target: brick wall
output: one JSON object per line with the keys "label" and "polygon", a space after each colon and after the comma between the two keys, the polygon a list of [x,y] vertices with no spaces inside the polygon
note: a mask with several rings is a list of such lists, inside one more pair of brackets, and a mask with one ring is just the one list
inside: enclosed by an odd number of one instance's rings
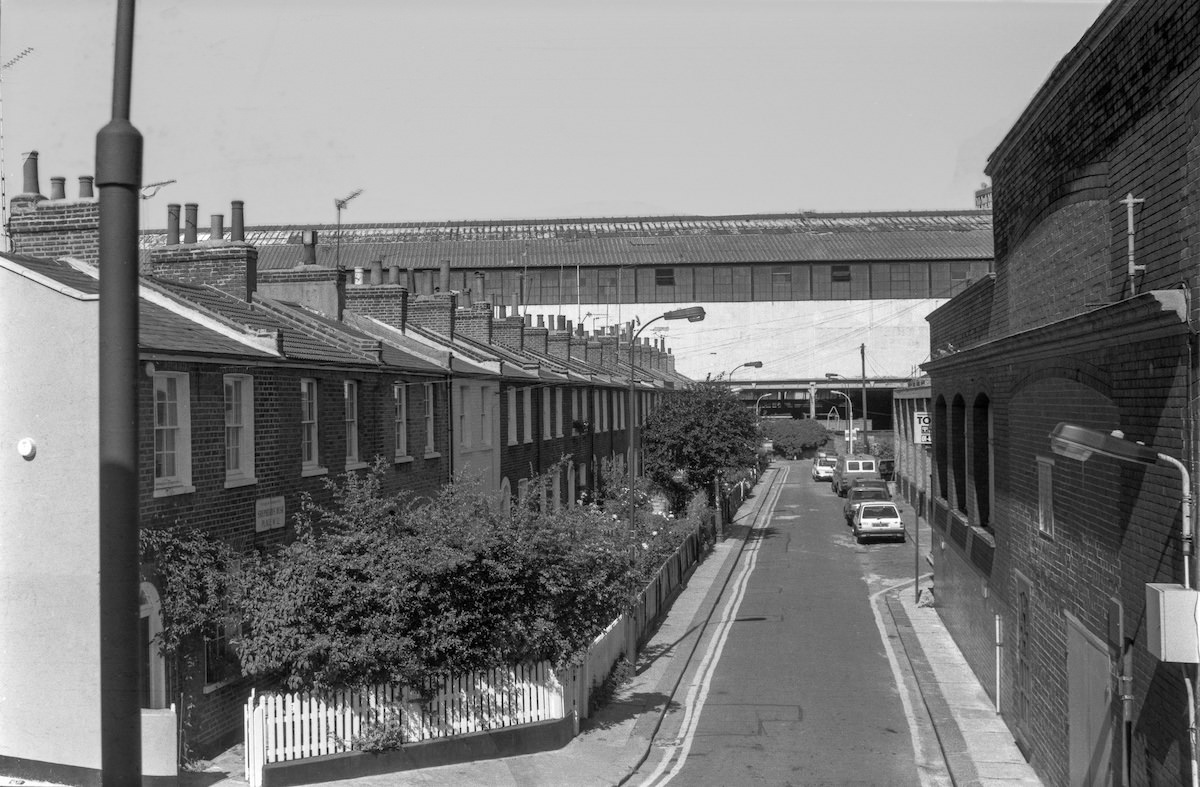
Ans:
{"label": "brick wall", "polygon": [[254,246],[241,242],[213,241],[201,243],[173,245],[151,250],[149,257],[142,269],[143,274],[161,277],[198,285],[209,285],[248,303],[256,288],[258,251]]}
{"label": "brick wall", "polygon": [[409,292],[403,285],[364,286],[347,285],[345,289],[345,307],[354,313],[374,318],[394,327],[403,329],[407,316]]}
{"label": "brick wall", "polygon": [[21,195],[12,199],[9,229],[13,253],[31,256],[55,258],[68,255],[93,264],[99,263],[99,204],[97,198],[74,200],[47,200],[39,195]]}

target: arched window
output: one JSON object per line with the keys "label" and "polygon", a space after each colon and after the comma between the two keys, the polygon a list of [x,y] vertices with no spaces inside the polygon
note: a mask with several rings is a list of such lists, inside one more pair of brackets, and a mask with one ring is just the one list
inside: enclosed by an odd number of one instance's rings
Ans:
{"label": "arched window", "polygon": [[950,460],[953,474],[954,494],[954,507],[963,514],[967,514],[966,453],[967,444],[966,425],[966,410],[965,403],[961,395],[956,395],[952,404],[949,443],[951,454]]}
{"label": "arched window", "polygon": [[944,397],[938,396],[934,408],[933,438],[934,444],[934,462],[936,470],[937,488],[933,493],[945,499],[949,499],[947,473],[948,454],[947,445],[948,425],[947,408]]}
{"label": "arched window", "polygon": [[991,460],[992,448],[992,416],[989,398],[981,393],[975,400],[972,413],[971,470],[979,526],[990,527],[990,507],[992,484]]}

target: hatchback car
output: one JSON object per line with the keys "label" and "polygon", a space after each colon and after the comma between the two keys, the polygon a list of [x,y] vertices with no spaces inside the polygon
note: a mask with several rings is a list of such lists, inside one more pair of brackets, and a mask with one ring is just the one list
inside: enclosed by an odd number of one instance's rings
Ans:
{"label": "hatchback car", "polygon": [[848,527],[852,525],[854,515],[858,508],[866,502],[891,502],[892,498],[885,482],[876,482],[872,481],[862,482],[855,481],[847,492],[846,501],[843,507],[843,513]]}
{"label": "hatchback car", "polygon": [[830,481],[832,478],[833,470],[837,460],[836,456],[819,456],[813,460],[812,471],[812,479],[815,481]]}
{"label": "hatchback car", "polygon": [[858,508],[853,517],[853,532],[859,544],[868,539],[875,538],[897,538],[901,541],[906,541],[906,535],[900,514],[896,506],[891,503],[866,502]]}

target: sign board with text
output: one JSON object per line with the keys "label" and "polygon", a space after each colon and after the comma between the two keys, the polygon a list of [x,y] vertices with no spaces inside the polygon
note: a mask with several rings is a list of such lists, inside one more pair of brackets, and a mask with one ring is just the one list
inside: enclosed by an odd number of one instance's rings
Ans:
{"label": "sign board with text", "polygon": [[932,426],[931,417],[928,412],[914,412],[914,425],[913,430],[915,444],[932,444]]}
{"label": "sign board with text", "polygon": [[255,503],[255,518],[256,532],[260,532],[273,529],[283,528],[285,524],[285,500],[283,496],[257,499]]}

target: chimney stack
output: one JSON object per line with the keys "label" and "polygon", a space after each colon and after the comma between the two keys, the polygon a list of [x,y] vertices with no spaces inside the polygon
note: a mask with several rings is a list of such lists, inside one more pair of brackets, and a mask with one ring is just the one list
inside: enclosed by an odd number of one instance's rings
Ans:
{"label": "chimney stack", "polygon": [[317,261],[317,255],[318,231],[314,230],[304,230],[301,235],[302,243],[302,254],[301,265],[316,265]]}
{"label": "chimney stack", "polygon": [[231,203],[231,241],[236,242],[245,242],[244,223],[244,201],[240,200],[236,200]]}
{"label": "chimney stack", "polygon": [[197,236],[197,226],[198,204],[194,203],[185,203],[184,236],[184,244],[195,244]]}
{"label": "chimney stack", "polygon": [[23,192],[26,194],[39,194],[40,192],[38,169],[38,151],[31,151],[26,155],[26,159],[23,163]]}
{"label": "chimney stack", "polygon": [[167,218],[167,230],[166,245],[171,246],[179,245],[180,239],[180,204],[172,203],[167,206],[168,217]]}

